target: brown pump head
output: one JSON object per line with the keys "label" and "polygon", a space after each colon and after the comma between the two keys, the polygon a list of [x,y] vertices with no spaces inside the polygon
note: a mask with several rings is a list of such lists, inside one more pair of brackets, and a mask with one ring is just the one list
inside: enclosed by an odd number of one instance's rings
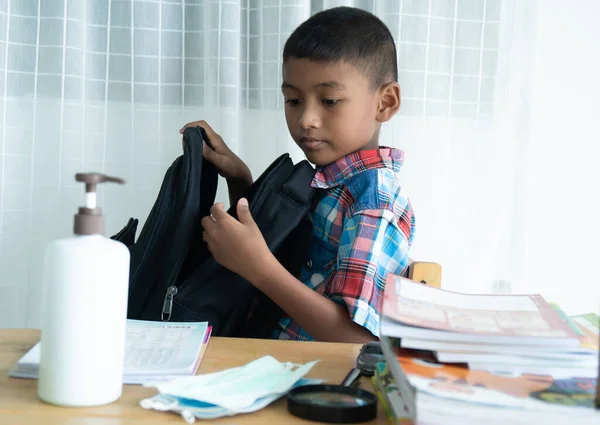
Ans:
{"label": "brown pump head", "polygon": [[125,184],[124,180],[117,177],[113,177],[98,173],[77,173],[75,177],[75,181],[85,183],[86,199],[86,206],[79,208],[78,214],[75,215],[74,226],[74,233],[77,235],[87,235],[98,234],[103,235],[104,231],[104,220],[101,209],[96,206],[96,193],[97,185],[101,183],[109,182]]}

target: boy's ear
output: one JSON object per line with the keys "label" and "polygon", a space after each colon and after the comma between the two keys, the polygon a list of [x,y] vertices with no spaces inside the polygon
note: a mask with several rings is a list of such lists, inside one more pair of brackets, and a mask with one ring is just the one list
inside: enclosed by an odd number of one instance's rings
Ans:
{"label": "boy's ear", "polygon": [[393,81],[382,86],[379,91],[380,95],[376,118],[381,123],[389,121],[399,110],[401,102],[401,92],[399,84],[397,82]]}

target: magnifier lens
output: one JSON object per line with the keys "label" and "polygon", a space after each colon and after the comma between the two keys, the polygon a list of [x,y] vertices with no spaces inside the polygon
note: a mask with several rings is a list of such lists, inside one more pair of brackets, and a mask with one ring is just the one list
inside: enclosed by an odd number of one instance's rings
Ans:
{"label": "magnifier lens", "polygon": [[313,392],[303,393],[295,395],[296,400],[303,403],[322,406],[341,407],[354,407],[367,405],[369,402],[360,397],[337,392],[317,391]]}
{"label": "magnifier lens", "polygon": [[374,394],[361,389],[335,385],[309,385],[293,388],[287,396],[289,412],[297,416],[314,421],[336,423],[355,423],[368,421],[374,419],[377,414],[377,398]]}

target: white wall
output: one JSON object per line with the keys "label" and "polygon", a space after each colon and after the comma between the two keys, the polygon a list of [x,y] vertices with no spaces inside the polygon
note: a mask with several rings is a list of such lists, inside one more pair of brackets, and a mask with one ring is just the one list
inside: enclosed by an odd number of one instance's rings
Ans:
{"label": "white wall", "polygon": [[577,312],[600,311],[600,198],[598,186],[600,182],[600,126],[600,2],[593,0],[545,0],[539,2],[535,63],[532,89],[531,130],[529,142],[519,150],[527,169],[518,183],[517,220],[514,262],[515,287],[521,292],[541,292],[546,296],[560,302],[567,311]]}

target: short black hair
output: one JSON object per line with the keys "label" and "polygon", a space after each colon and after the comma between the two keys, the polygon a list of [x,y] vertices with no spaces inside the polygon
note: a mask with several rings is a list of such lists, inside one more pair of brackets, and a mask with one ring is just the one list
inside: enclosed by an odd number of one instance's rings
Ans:
{"label": "short black hair", "polygon": [[290,58],[300,59],[305,58],[319,62],[334,63],[343,60],[358,68],[370,81],[372,89],[376,89],[382,85],[398,78],[396,46],[392,35],[388,28],[378,17],[362,9],[342,6],[324,10],[315,14],[296,28],[285,43],[283,54],[283,64]]}

